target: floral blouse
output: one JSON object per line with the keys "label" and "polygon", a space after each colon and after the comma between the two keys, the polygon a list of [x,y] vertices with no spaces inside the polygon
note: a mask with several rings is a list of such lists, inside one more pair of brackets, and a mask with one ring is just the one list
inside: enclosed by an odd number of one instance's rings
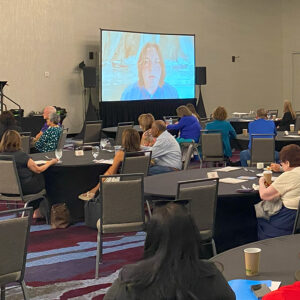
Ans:
{"label": "floral blouse", "polygon": [[55,151],[55,150],[57,147],[60,136],[62,132],[62,128],[58,126],[54,127],[50,127],[45,131],[37,142],[36,141],[35,147],[38,151],[42,152],[46,152]]}

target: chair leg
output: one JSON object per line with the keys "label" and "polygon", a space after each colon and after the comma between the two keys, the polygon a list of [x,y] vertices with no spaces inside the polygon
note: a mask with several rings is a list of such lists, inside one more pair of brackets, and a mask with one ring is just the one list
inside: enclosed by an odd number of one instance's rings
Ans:
{"label": "chair leg", "polygon": [[149,202],[150,201],[146,200],[146,204],[147,206],[148,212],[150,219],[152,218],[152,214]]}
{"label": "chair leg", "polygon": [[99,275],[99,265],[101,261],[102,263],[102,246],[101,231],[101,227],[99,231],[98,229],[97,240],[97,249],[96,258],[95,275],[95,279],[98,279]]}
{"label": "chair leg", "polygon": [[216,247],[214,239],[213,238],[211,242],[212,248],[213,257],[214,256],[218,255],[217,254]]}
{"label": "chair leg", "polygon": [[2,286],[1,287],[1,300],[5,300],[5,285],[4,285]]}
{"label": "chair leg", "polygon": [[26,285],[23,279],[20,284],[21,284],[21,286],[23,294],[25,300],[29,300],[30,299],[28,293]]}

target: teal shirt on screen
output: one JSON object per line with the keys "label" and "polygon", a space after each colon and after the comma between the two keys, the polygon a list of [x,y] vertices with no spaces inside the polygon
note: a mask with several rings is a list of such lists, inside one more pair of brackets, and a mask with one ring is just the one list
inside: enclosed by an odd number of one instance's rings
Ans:
{"label": "teal shirt on screen", "polygon": [[207,130],[217,130],[221,132],[222,134],[222,138],[224,151],[224,155],[228,157],[230,157],[232,156],[232,152],[230,142],[230,138],[236,138],[236,133],[234,129],[230,123],[226,121],[224,121],[214,120],[214,121],[207,124],[206,127]]}

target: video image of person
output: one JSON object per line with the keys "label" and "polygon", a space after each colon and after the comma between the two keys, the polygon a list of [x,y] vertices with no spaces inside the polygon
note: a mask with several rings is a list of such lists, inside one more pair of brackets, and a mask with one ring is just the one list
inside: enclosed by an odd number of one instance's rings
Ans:
{"label": "video image of person", "polygon": [[165,77],[165,66],[161,52],[158,45],[153,43],[147,43],[143,48],[140,54],[138,62],[138,82],[135,83],[127,87],[123,93],[122,92],[121,100],[128,100],[153,99],[177,99],[178,95],[177,90],[169,84],[164,81]]}
{"label": "video image of person", "polygon": [[195,94],[195,64],[194,35],[186,35],[151,34],[143,33],[102,30],[101,33],[101,43],[102,47],[101,56],[101,101],[120,101],[170,99],[179,99],[194,98]]}

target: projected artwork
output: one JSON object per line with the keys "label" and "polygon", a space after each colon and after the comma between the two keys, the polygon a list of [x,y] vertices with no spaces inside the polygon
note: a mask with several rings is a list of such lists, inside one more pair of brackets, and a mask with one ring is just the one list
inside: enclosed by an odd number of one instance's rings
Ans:
{"label": "projected artwork", "polygon": [[173,35],[151,34],[127,32],[101,30],[102,58],[102,101],[165,99],[194,98],[195,66],[194,39],[194,35]]}

